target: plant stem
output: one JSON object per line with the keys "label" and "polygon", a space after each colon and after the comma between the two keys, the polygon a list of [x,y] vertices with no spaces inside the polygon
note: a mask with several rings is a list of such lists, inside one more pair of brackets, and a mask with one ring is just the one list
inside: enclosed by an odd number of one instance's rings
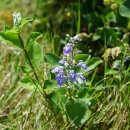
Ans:
{"label": "plant stem", "polygon": [[80,0],[78,0],[78,16],[77,29],[77,33],[81,32],[80,31]]}
{"label": "plant stem", "polygon": [[[18,36],[23,50],[25,54],[25,56],[26,56],[30,66],[31,67],[36,79],[41,87],[42,89],[42,84],[41,84],[37,74],[32,63],[28,54],[25,47],[24,46],[23,40],[22,39],[20,35],[20,34],[19,32]],[[45,91],[43,89],[44,95],[47,95]]]}
{"label": "plant stem", "polygon": [[[68,93],[71,100],[72,99],[71,94],[70,88],[66,88],[68,89]],[[67,85],[70,86],[68,82],[67,81]]]}
{"label": "plant stem", "polygon": [[68,89],[70,99],[72,99],[71,94],[71,92],[69,88]]}

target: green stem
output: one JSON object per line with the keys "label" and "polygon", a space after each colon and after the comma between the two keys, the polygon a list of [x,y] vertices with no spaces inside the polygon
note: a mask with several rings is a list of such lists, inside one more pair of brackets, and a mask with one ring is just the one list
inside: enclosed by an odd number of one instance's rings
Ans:
{"label": "green stem", "polygon": [[126,46],[124,44],[124,51],[122,61],[121,69],[121,73],[123,73],[124,64],[125,60],[126,52]]}
{"label": "green stem", "polygon": [[77,29],[77,33],[80,33],[80,0],[78,0],[78,18]]}
{"label": "green stem", "polygon": [[72,71],[74,67],[73,61],[74,63],[74,54],[72,49],[72,60],[71,58],[72,62]]}
{"label": "green stem", "polygon": [[34,12],[34,18],[36,15],[39,3],[39,0],[36,0]]}
{"label": "green stem", "polygon": [[[20,35],[20,34],[19,32],[18,36],[23,50],[25,54],[25,56],[26,56],[30,66],[31,67],[36,79],[41,87],[42,89],[42,84],[41,84],[37,74],[33,65],[27,52],[24,46],[23,40],[22,39]],[[47,95],[45,91],[43,89],[44,95]]]}
{"label": "green stem", "polygon": [[69,88],[68,89],[70,99],[72,99],[71,94],[71,92]]}
{"label": "green stem", "polygon": [[[71,100],[72,99],[71,94],[70,88],[66,88],[68,89],[68,93]],[[68,82],[67,81],[67,85],[70,86]]]}

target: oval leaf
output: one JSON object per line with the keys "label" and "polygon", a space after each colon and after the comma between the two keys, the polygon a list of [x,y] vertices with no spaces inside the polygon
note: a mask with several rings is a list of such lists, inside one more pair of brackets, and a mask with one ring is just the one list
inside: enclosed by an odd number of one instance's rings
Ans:
{"label": "oval leaf", "polygon": [[89,60],[91,57],[91,55],[87,54],[79,54],[74,57],[75,61],[83,60],[84,61]]}
{"label": "oval leaf", "polygon": [[29,37],[26,44],[26,49],[28,50],[32,44],[38,40],[38,39],[42,37],[42,34],[38,32],[32,32]]}
{"label": "oval leaf", "polygon": [[[37,90],[38,92],[40,90],[41,92],[41,87],[39,85],[36,80],[29,78],[31,77],[26,76],[24,77],[18,82],[19,86],[24,88],[28,90],[35,91]],[[35,85],[36,83],[37,85],[36,87]],[[34,83],[35,81],[35,84]]]}
{"label": "oval leaf", "polygon": [[130,0],[126,0],[123,4],[120,5],[119,10],[120,15],[127,18],[130,18]]}
{"label": "oval leaf", "polygon": [[87,61],[88,71],[95,69],[99,64],[100,64],[104,61],[99,58],[95,57],[95,58],[90,59],[88,63]]}
{"label": "oval leaf", "polygon": [[28,49],[27,52],[30,58],[32,63],[33,63],[34,66],[38,67],[42,61],[43,57],[43,54],[41,46],[37,43],[33,44],[32,44],[30,48],[29,47],[29,51]]}
{"label": "oval leaf", "polygon": [[51,53],[46,53],[44,54],[45,58],[45,61],[51,65],[54,66],[58,65],[59,63],[60,58],[56,55]]}
{"label": "oval leaf", "polygon": [[45,80],[44,84],[44,88],[42,89],[45,89],[47,91],[51,91],[57,89],[58,89],[57,83],[56,80]]}
{"label": "oval leaf", "polygon": [[19,27],[22,28],[23,26],[29,22],[33,21],[33,19],[29,17],[25,17],[27,18],[22,19],[21,23]]}
{"label": "oval leaf", "polygon": [[81,100],[70,100],[70,101],[66,103],[66,110],[68,115],[71,120],[76,126],[80,126],[82,124],[89,118],[91,113],[87,106],[85,102]]}
{"label": "oval leaf", "polygon": [[7,41],[7,42],[20,48],[22,48],[18,35],[18,34],[17,30],[16,32],[13,30],[7,30],[9,31],[4,31],[0,32],[0,36],[3,36],[1,37]]}

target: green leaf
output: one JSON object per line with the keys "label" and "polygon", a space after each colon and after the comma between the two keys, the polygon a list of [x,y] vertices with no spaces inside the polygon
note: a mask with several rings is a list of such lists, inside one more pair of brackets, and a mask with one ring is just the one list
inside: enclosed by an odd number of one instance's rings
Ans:
{"label": "green leaf", "polygon": [[28,50],[32,44],[38,40],[38,39],[42,37],[42,34],[38,32],[32,32],[29,37],[26,44],[26,49]]}
{"label": "green leaf", "polygon": [[[37,82],[38,81],[34,81],[36,80],[29,78],[31,77],[26,76],[24,77],[20,80],[18,84],[19,84],[19,86],[24,88],[28,90],[34,91],[38,90],[42,90],[41,89]],[[36,83],[37,85],[38,86],[35,86]],[[35,84],[34,84],[34,83],[35,83]]]}
{"label": "green leaf", "polygon": [[48,91],[52,91],[56,89],[59,89],[57,85],[57,84],[56,80],[45,80],[44,84],[44,88],[42,89],[45,89],[48,93]]}
{"label": "green leaf", "polygon": [[82,99],[86,104],[91,104],[91,99],[92,101],[91,97],[92,99],[92,95],[95,90],[94,88],[80,88],[78,95],[78,98]]}
{"label": "green leaf", "polygon": [[59,62],[60,58],[56,55],[51,53],[46,53],[44,54],[45,58],[45,61],[54,67],[55,66],[59,64]]}
{"label": "green leaf", "polygon": [[78,94],[78,97],[82,99],[86,98],[84,99],[89,98],[90,98],[94,91],[94,88],[84,88],[80,89],[80,90]]}
{"label": "green leaf", "polygon": [[120,72],[119,71],[111,69],[106,69],[105,75],[116,75]]}
{"label": "green leaf", "polygon": [[85,61],[90,59],[91,57],[91,55],[87,54],[79,54],[75,56],[74,59],[76,61],[82,60]]}
{"label": "green leaf", "polygon": [[20,67],[23,73],[29,73],[33,70],[28,66],[27,65],[25,66],[21,65]]}
{"label": "green leaf", "polygon": [[64,107],[67,102],[67,97],[65,96],[66,92],[66,89],[64,88],[57,88],[57,90],[53,91],[47,95],[47,98],[52,101],[53,105],[60,108],[61,110],[63,106],[61,105],[64,104]]}
{"label": "green leaf", "polygon": [[126,0],[123,4],[120,5],[119,10],[120,15],[127,18],[130,18],[130,0]]}
{"label": "green leaf", "polygon": [[89,71],[95,69],[97,66],[103,62],[104,61],[99,58],[95,57],[91,59],[87,62],[88,70]]}
{"label": "green leaf", "polygon": [[38,39],[42,37],[42,34],[39,32],[31,32],[31,33],[27,41],[27,44],[33,43],[38,40]]}
{"label": "green leaf", "polygon": [[104,40],[109,41],[111,37],[114,41],[117,41],[118,37],[117,33],[114,31],[114,29],[106,27],[102,27],[100,28],[99,28],[95,34],[93,36],[93,40],[95,41],[100,39]]}
{"label": "green leaf", "polygon": [[0,37],[1,35],[3,39],[5,39],[8,43],[16,46],[20,48],[22,48],[18,35],[18,30],[13,29],[9,30],[5,29],[8,31],[1,31],[0,33]]}
{"label": "green leaf", "polygon": [[118,4],[122,4],[123,1],[124,3],[124,0],[113,0],[114,2]]}
{"label": "green leaf", "polygon": [[29,17],[25,17],[27,18],[22,19],[21,23],[19,27],[22,28],[23,26],[29,22],[33,21],[33,19]]}
{"label": "green leaf", "polygon": [[80,33],[76,35],[80,38],[80,39],[85,40],[91,37],[93,35],[91,34],[88,35],[87,33]]}
{"label": "green leaf", "polygon": [[11,29],[11,27],[7,25],[4,26],[4,31],[12,30]]}
{"label": "green leaf", "polygon": [[80,126],[82,124],[86,121],[88,121],[86,120],[90,117],[91,113],[89,109],[88,108],[88,107],[84,101],[78,99],[76,100],[70,100],[70,101],[66,103],[66,110],[68,115],[70,119],[76,126]]}
{"label": "green leaf", "polygon": [[41,46],[37,43],[34,44],[33,43],[29,49],[28,51],[27,49],[28,56],[29,54],[30,59],[34,66],[39,67],[40,63],[41,63],[43,58],[43,54]]}
{"label": "green leaf", "polygon": [[27,42],[28,43],[33,43],[38,40],[38,39],[42,37],[42,34],[39,32],[31,32],[31,33]]}
{"label": "green leaf", "polygon": [[75,68],[74,66],[74,71],[77,73],[83,73],[84,71],[81,67],[77,66]]}

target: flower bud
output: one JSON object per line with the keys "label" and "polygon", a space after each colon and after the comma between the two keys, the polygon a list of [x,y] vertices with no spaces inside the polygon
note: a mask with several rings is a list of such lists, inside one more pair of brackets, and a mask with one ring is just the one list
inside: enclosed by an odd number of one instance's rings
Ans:
{"label": "flower bud", "polygon": [[13,18],[13,22],[14,26],[19,26],[22,20],[21,13],[20,12],[16,13],[16,12],[12,14]]}

